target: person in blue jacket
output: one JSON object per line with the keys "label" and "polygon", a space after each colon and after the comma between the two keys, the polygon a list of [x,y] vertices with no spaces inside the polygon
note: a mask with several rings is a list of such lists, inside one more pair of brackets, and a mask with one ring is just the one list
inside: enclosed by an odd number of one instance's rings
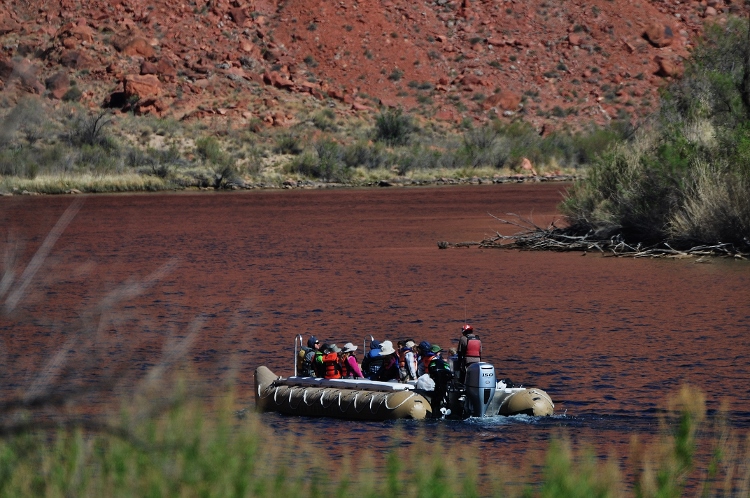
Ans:
{"label": "person in blue jacket", "polygon": [[385,358],[380,355],[381,351],[381,343],[376,340],[372,340],[370,346],[370,351],[363,357],[361,368],[365,377],[371,380],[376,378]]}

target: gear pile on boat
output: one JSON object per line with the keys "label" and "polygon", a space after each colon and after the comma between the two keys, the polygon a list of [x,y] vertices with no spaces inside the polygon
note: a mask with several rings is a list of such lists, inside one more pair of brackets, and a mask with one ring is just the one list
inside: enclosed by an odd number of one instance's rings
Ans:
{"label": "gear pile on boat", "polygon": [[302,345],[302,337],[298,335],[295,339],[295,375],[285,378],[277,376],[266,366],[256,368],[255,379],[256,411],[271,411],[291,415],[331,417],[356,420],[377,421],[392,419],[457,418],[480,417],[524,414],[534,416],[551,416],[554,411],[554,404],[549,396],[541,389],[518,387],[497,378],[493,364],[480,361],[465,365],[465,373],[462,380],[458,372],[449,376],[432,379],[427,372],[416,380],[386,382],[361,378],[331,378],[297,375],[298,344]]}

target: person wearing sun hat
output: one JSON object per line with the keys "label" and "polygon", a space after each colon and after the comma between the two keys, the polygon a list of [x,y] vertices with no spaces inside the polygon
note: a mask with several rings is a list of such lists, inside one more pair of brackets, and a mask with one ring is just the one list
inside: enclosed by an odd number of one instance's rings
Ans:
{"label": "person wearing sun hat", "polygon": [[345,344],[342,350],[339,354],[340,359],[344,378],[365,378],[360,368],[356,359],[355,354],[357,347],[350,342]]}
{"label": "person wearing sun hat", "polygon": [[386,381],[399,380],[400,376],[399,371],[398,360],[396,352],[391,341],[386,340],[381,343],[380,356],[384,358],[382,367],[378,372],[376,378],[373,380]]}

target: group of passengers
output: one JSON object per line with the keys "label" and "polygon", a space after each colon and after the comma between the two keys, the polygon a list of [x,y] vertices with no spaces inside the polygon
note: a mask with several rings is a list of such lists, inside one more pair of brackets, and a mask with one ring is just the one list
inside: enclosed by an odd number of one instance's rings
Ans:
{"label": "group of passengers", "polygon": [[298,359],[298,370],[300,375],[330,379],[351,378],[365,378],[355,356],[357,347],[350,342],[345,344],[343,349],[334,344],[321,344],[316,337],[311,336],[307,343],[307,347],[300,351]]}
{"label": "group of passengers", "polygon": [[416,381],[427,373],[438,385],[447,383],[447,379],[454,377],[454,368],[458,378],[463,381],[465,376],[466,368],[469,364],[481,361],[481,342],[475,334],[472,326],[467,324],[462,327],[462,336],[459,341],[457,349],[450,348],[448,360],[443,358],[443,349],[438,345],[423,341],[417,344],[411,339],[397,341],[395,349],[391,340],[382,341],[372,340],[370,344],[370,351],[365,354],[360,365],[356,357],[357,347],[350,342],[339,348],[335,343],[322,343],[314,336],[310,337],[305,348],[300,351],[298,359],[298,375],[331,379],[358,378],[390,382],[403,382]]}

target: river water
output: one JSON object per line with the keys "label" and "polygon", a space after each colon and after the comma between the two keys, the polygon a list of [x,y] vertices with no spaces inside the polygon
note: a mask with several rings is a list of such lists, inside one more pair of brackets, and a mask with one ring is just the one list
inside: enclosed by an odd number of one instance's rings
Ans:
{"label": "river water", "polygon": [[[547,391],[556,403],[556,416],[542,420],[524,416],[460,422],[361,423],[264,415],[265,422],[281,434],[326,434],[327,453],[339,456],[352,447],[388,448],[397,427],[434,433],[449,442],[472,445],[488,458],[521,457],[564,431],[575,440],[591,442],[599,455],[627,455],[631,435],[655,436],[668,398],[684,384],[704,393],[711,416],[728,401],[730,426],[742,432],[750,426],[750,264],[745,262],[603,258],[597,254],[532,252],[470,248],[438,249],[437,241],[464,242],[517,231],[492,218],[514,212],[543,226],[560,217],[556,210],[566,184],[544,183],[482,186],[116,195],[69,197],[11,197],[0,200],[0,222],[9,251],[3,268],[13,270],[16,278],[6,294],[2,322],[2,396],[6,399],[53,385],[77,398],[87,414],[109,409],[110,393],[129,392],[154,366],[169,367],[181,357],[213,387],[231,378],[238,385],[238,406],[253,406],[252,375],[256,365],[266,365],[279,375],[292,374],[293,336],[314,334],[323,341],[362,344],[363,338],[427,340],[447,348],[456,344],[463,321],[471,323],[483,340],[485,360],[494,364],[499,376]],[[33,273],[22,273],[68,207],[80,208]]]}

